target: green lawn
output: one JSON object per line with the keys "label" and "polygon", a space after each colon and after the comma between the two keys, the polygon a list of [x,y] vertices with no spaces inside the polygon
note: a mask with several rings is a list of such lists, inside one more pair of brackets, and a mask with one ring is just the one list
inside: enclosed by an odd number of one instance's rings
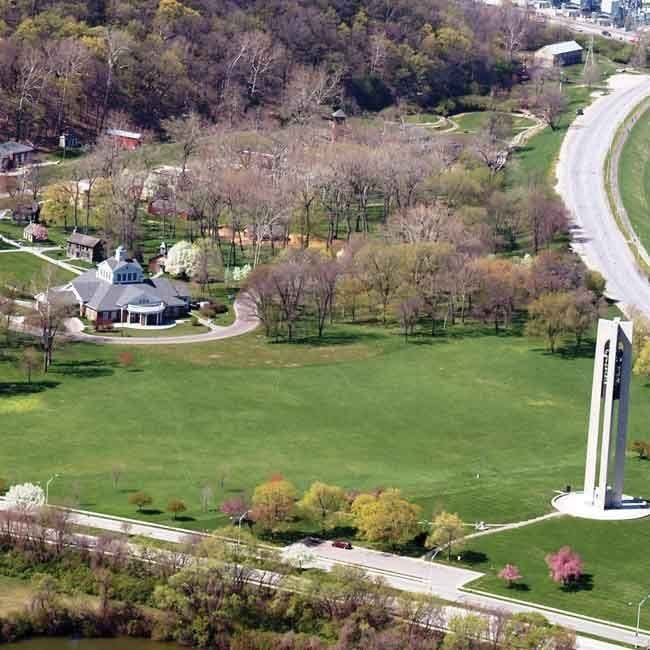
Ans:
{"label": "green lawn", "polygon": [[[493,111],[478,111],[465,113],[451,117],[452,120],[457,123],[461,131],[465,131],[471,133],[478,133],[482,128],[486,127],[491,116],[496,113]],[[535,124],[533,120],[524,116],[513,117],[512,134],[516,133]]]}
{"label": "green lawn", "polygon": [[[117,359],[122,348],[74,344],[56,353],[53,371],[29,390],[11,358],[0,365],[0,413],[3,423],[3,451],[0,473],[14,481],[46,479],[54,470],[64,474],[53,490],[54,498],[64,501],[78,481],[84,506],[121,514],[134,514],[126,502],[129,489],[148,489],[161,510],[170,498],[186,499],[197,526],[216,524],[215,516],[198,513],[200,484],[207,481],[216,487],[225,475],[225,491],[216,490],[220,499],[237,490],[248,490],[274,472],[283,472],[302,488],[315,478],[340,484],[352,490],[395,485],[430,510],[441,504],[460,513],[468,520],[502,521],[522,519],[547,511],[554,489],[579,482],[582,471],[591,364],[589,358],[550,356],[535,342],[516,336],[469,335],[404,344],[399,336],[372,329],[333,329],[330,339],[317,346],[269,344],[258,334],[210,344],[129,349],[136,357],[134,364],[123,368]],[[632,437],[643,437],[649,410],[648,389],[636,383],[631,423]],[[642,492],[650,468],[631,463],[629,490]],[[109,473],[115,463],[127,466],[121,491],[112,490]]]}
{"label": "green lawn", "polygon": [[[180,323],[171,328],[156,330],[158,329],[144,329],[118,328],[109,332],[100,332],[99,334],[105,336],[111,336],[119,338],[157,337],[180,336],[195,335],[209,332],[209,328],[201,324],[193,325],[188,321]],[[90,334],[95,332],[89,329]]]}
{"label": "green lawn", "polygon": [[554,173],[555,169],[555,162],[558,156],[565,133],[576,115],[576,109],[586,106],[589,102],[590,91],[586,88],[569,85],[566,90],[567,102],[567,108],[563,115],[557,128],[553,130],[548,127],[532,138],[523,146],[516,150],[506,172],[509,186],[520,187],[526,184],[531,177],[537,177],[548,180],[550,185],[555,185]]}
{"label": "green lawn", "polygon": [[648,154],[650,143],[650,110],[647,110],[633,127],[621,153],[618,172],[621,196],[628,215],[636,233],[646,247],[650,247],[650,158]]}
{"label": "green lawn", "polygon": [[[472,584],[472,588],[490,591],[506,596],[579,612],[585,615],[613,620],[623,624],[635,625],[636,604],[648,592],[647,577],[650,570],[650,558],[645,551],[646,540],[650,534],[650,519],[627,522],[602,522],[563,517],[524,528],[478,538],[468,543],[466,555],[476,560],[471,566],[477,570],[489,572],[487,576]],[[582,587],[574,591],[563,590],[550,580],[544,557],[568,544],[583,557],[587,578]],[[507,589],[495,575],[507,563],[514,563],[519,567],[525,587],[521,589]],[[628,469],[634,468],[634,484],[639,485],[637,478],[650,472],[650,461],[630,461]],[[646,612],[642,620],[643,627],[650,628],[650,615]]]}
{"label": "green lawn", "polygon": [[0,285],[9,283],[20,288],[29,294],[33,285],[37,288],[41,288],[44,271],[49,267],[54,270],[54,282],[62,284],[74,277],[74,274],[26,252],[0,253]]}

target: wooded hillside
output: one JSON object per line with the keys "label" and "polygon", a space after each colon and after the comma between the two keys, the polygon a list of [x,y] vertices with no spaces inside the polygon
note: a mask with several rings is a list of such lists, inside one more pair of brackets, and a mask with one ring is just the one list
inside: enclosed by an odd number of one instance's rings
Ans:
{"label": "wooded hillside", "polygon": [[538,46],[553,37],[549,29],[509,5],[498,9],[467,0],[249,0],[90,0],[86,2],[53,0],[0,0],[0,127],[7,137],[45,142],[70,127],[94,134],[108,124],[158,131],[162,120],[194,110],[210,120],[234,122],[272,118],[286,124],[309,105],[339,105],[350,113],[363,110],[378,110],[395,103],[411,103],[427,109],[442,109],[449,100],[459,96],[497,93],[516,84],[522,67],[517,52]]}

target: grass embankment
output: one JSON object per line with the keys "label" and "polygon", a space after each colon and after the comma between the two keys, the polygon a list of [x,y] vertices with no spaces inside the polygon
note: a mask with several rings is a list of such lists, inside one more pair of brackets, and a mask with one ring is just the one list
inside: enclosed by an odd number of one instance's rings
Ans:
{"label": "grass embankment", "polygon": [[619,161],[618,175],[621,198],[635,232],[645,247],[650,249],[650,160],[648,153],[650,146],[650,108],[636,121],[623,147]]}
{"label": "grass embankment", "polygon": [[[98,332],[97,334],[101,336],[110,336],[116,338],[130,338],[153,337],[159,338],[170,337],[195,335],[207,333],[210,329],[202,324],[193,325],[188,321],[177,323],[175,326],[164,329],[153,329],[117,328],[108,332]],[[90,334],[95,334],[95,331],[89,331]]]}
{"label": "grass embankment", "polygon": [[[477,570],[489,572],[487,576],[471,584],[472,588],[488,591],[501,595],[577,612],[587,616],[602,618],[634,626],[638,601],[647,593],[646,577],[650,568],[650,562],[643,542],[650,533],[650,519],[624,522],[601,522],[564,517],[547,521],[524,528],[478,538],[467,543],[467,556],[474,560],[471,566]],[[544,557],[568,544],[581,555],[585,563],[585,579],[576,590],[564,590],[550,580]],[[495,575],[507,563],[517,564],[523,576],[520,587],[508,589]],[[650,471],[650,462],[635,460],[628,463],[628,469],[641,465],[644,472]],[[647,630],[650,626],[650,618],[646,616],[641,625]],[[636,482],[638,488],[648,484],[644,481],[642,485]]]}
{"label": "grass embankment", "polygon": [[0,254],[0,285],[10,284],[28,292],[31,290],[32,285],[39,289],[46,269],[52,269],[54,274],[53,281],[58,284],[62,284],[75,277],[73,273],[48,262],[27,252],[12,252]]}

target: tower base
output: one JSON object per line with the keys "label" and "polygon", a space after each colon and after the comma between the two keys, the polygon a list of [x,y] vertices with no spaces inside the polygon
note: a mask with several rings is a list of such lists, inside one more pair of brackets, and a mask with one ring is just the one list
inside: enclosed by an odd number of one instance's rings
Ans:
{"label": "tower base", "polygon": [[650,516],[650,504],[642,499],[624,494],[620,506],[605,509],[586,503],[583,491],[559,494],[552,499],[552,506],[561,513],[576,517],[597,520],[610,521],[631,520]]}

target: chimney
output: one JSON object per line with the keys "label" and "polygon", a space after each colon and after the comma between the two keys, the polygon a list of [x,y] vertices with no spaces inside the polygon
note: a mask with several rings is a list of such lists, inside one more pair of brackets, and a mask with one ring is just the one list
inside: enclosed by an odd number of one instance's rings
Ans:
{"label": "chimney", "polygon": [[116,250],[115,254],[115,258],[118,262],[122,262],[126,260],[126,250],[121,244]]}

